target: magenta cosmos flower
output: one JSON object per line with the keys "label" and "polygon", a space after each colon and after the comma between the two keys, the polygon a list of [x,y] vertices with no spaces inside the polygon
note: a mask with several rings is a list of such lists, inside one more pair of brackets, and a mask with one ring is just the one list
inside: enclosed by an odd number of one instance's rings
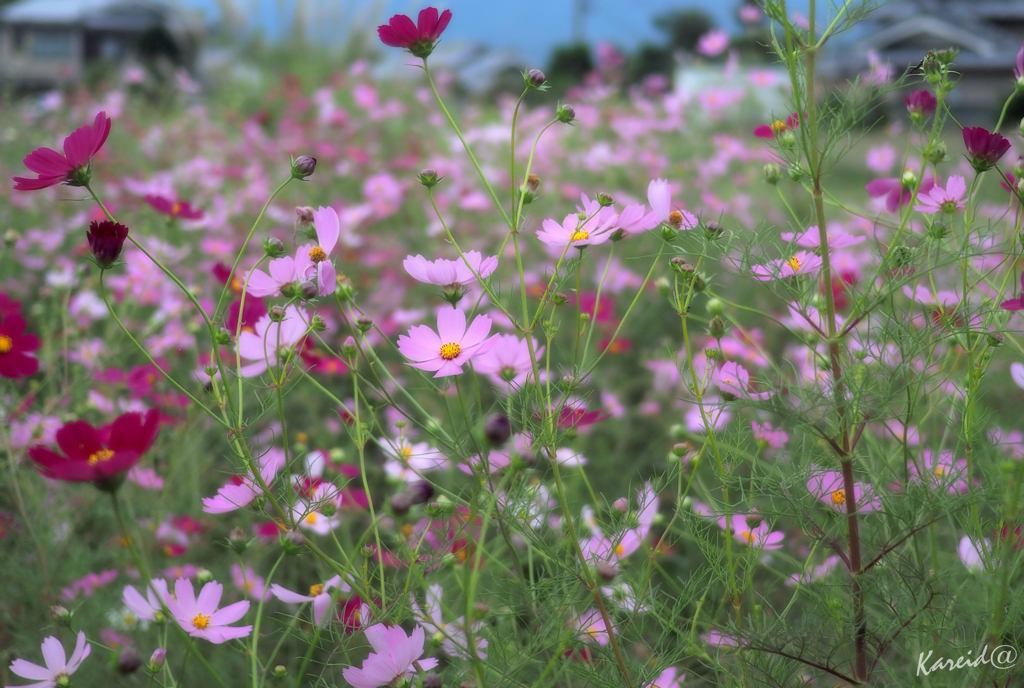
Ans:
{"label": "magenta cosmos flower", "polygon": [[12,301],[7,301],[16,308],[0,312],[0,377],[14,379],[32,376],[38,371],[39,365],[38,359],[30,354],[39,348],[41,341],[34,335],[25,333],[26,323],[19,309],[20,303]]}
{"label": "magenta cosmos flower", "polygon": [[[873,180],[866,185],[866,189],[872,198],[885,197],[886,201],[886,209],[890,212],[895,212],[901,207],[909,203],[913,195],[913,187],[916,183],[916,177],[913,172],[908,170],[899,178],[882,178]],[[936,181],[933,175],[922,180],[918,195],[924,194],[932,189]]]}
{"label": "magenta cosmos flower", "polygon": [[763,517],[756,513],[747,515],[726,515],[720,518],[718,522],[719,527],[730,533],[740,542],[759,549],[781,549],[785,535],[778,531],[771,531],[770,527]]}
{"label": "magenta cosmos flower", "polygon": [[756,137],[764,139],[773,139],[799,126],[799,113],[794,113],[787,117],[785,121],[781,120],[775,120],[770,124],[763,124],[756,127],[753,132]]}
{"label": "magenta cosmos flower", "polygon": [[65,138],[63,145],[64,154],[46,147],[37,148],[24,158],[24,164],[31,171],[37,174],[36,178],[14,177],[14,190],[36,190],[51,187],[64,183],[74,186],[84,186],[89,180],[91,158],[101,149],[107,138],[110,130],[111,120],[101,111],[96,115],[93,125],[80,127]]}
{"label": "magenta cosmos flower", "polygon": [[778,259],[763,265],[756,265],[750,266],[755,278],[761,281],[769,281],[777,279],[784,279],[795,276],[813,274],[820,269],[822,262],[820,257],[811,252],[805,251],[799,251],[787,259]]}
{"label": "magenta cosmos flower", "polygon": [[437,40],[449,24],[453,14],[448,9],[439,14],[437,8],[429,7],[419,11],[418,21],[414,24],[411,18],[405,15],[394,15],[387,24],[378,26],[378,34],[381,41],[388,46],[406,49],[416,57],[425,58],[430,55]]}
{"label": "magenta cosmos flower", "polygon": [[[1023,272],[1020,279],[1021,285],[1021,295],[1015,298],[1004,301],[1000,304],[1003,309],[1011,311],[1019,311],[1024,310],[1024,274]],[[2,370],[0,370],[0,374],[2,374]]]}
{"label": "magenta cosmos flower", "polygon": [[927,214],[946,213],[952,213],[956,210],[964,207],[967,188],[964,178],[960,176],[950,176],[945,188],[937,185],[927,192],[918,197],[919,204],[914,206],[914,210]]}
{"label": "magenta cosmos flower", "polygon": [[[214,514],[227,513],[242,508],[253,501],[262,493],[262,489],[253,476],[247,474],[242,476],[233,476],[231,482],[222,486],[214,497],[203,498],[203,512]],[[260,460],[260,475],[264,483],[269,487],[273,482],[279,468],[284,462],[284,454],[275,448]],[[281,461],[276,460],[280,452]]]}
{"label": "magenta cosmos flower", "polygon": [[[59,639],[53,636],[45,638],[41,645],[41,649],[46,666],[40,666],[23,659],[15,659],[10,666],[11,673],[36,682],[31,684],[24,684],[24,688],[55,688],[69,685],[68,677],[76,671],[90,654],[91,648],[83,631],[79,631],[75,648],[70,658],[66,656],[64,648]],[[11,686],[10,688],[23,688]]]}
{"label": "magenta cosmos flower", "polygon": [[229,625],[240,620],[248,611],[250,603],[243,600],[218,610],[224,586],[213,580],[204,585],[197,598],[190,580],[181,577],[175,582],[175,596],[166,601],[167,607],[178,623],[191,636],[205,639],[215,644],[220,644],[230,640],[248,636],[252,630],[252,625],[238,627]]}
{"label": "magenta cosmos flower", "polygon": [[143,200],[155,210],[160,213],[168,216],[172,218],[178,218],[188,220],[196,220],[201,219],[204,215],[204,211],[186,202],[170,199],[159,195],[147,194]]}
{"label": "magenta cosmos flower", "polygon": [[326,296],[334,293],[336,285],[336,271],[328,256],[336,246],[340,233],[340,223],[338,215],[333,208],[320,206],[313,214],[318,244],[306,244],[298,249],[295,260],[295,271],[301,279],[315,281],[320,296]]}
{"label": "magenta cosmos flower", "polygon": [[734,361],[728,361],[720,368],[716,370],[713,376],[713,380],[723,394],[730,394],[734,397],[756,400],[764,400],[771,396],[770,392],[755,393],[750,391],[749,373],[743,366]]}
{"label": "magenta cosmos flower", "polygon": [[462,258],[455,260],[439,259],[429,261],[421,255],[409,256],[404,260],[403,265],[408,274],[418,281],[451,289],[464,286],[476,280],[478,274],[481,279],[490,276],[498,266],[498,256],[484,257],[477,251],[467,251]]}
{"label": "magenta cosmos flower", "polygon": [[927,90],[915,91],[905,97],[905,102],[908,113],[913,117],[919,119],[926,117],[935,111],[937,104],[936,98]]}
{"label": "magenta cosmos flower", "polygon": [[359,669],[352,665],[343,670],[343,677],[354,688],[376,688],[390,684],[400,678],[408,678],[411,670],[424,671],[434,668],[437,664],[437,660],[433,658],[421,659],[424,651],[424,629],[418,625],[409,636],[400,626],[386,626],[382,624],[376,624],[367,628],[364,633],[373,650]]}
{"label": "magenta cosmos flower", "polygon": [[434,378],[456,375],[462,373],[462,366],[473,357],[488,352],[494,343],[494,337],[488,337],[491,327],[491,319],[485,315],[477,315],[467,330],[465,312],[449,305],[438,310],[437,333],[424,324],[411,327],[408,334],[398,337],[398,350],[411,361],[410,366],[435,373]]}
{"label": "magenta cosmos flower", "polygon": [[963,137],[969,160],[972,166],[979,172],[990,169],[1004,156],[1011,146],[1010,142],[1000,134],[991,132],[982,127],[969,127],[963,129]]}
{"label": "magenta cosmos flower", "polygon": [[145,414],[132,412],[121,415],[109,425],[98,429],[84,421],[75,421],[65,424],[56,432],[56,441],[64,455],[39,444],[29,448],[28,454],[45,476],[59,480],[73,482],[92,482],[102,489],[114,489],[120,485],[126,472],[136,464],[155,441],[159,428],[159,409],[151,409]]}
{"label": "magenta cosmos flower", "polygon": [[[806,485],[809,492],[818,499],[834,509],[843,513],[847,513],[847,504],[849,497],[844,488],[844,480],[842,474],[837,471],[824,471],[812,474]],[[858,513],[879,511],[881,507],[881,501],[871,486],[857,481],[854,485],[854,496]]]}

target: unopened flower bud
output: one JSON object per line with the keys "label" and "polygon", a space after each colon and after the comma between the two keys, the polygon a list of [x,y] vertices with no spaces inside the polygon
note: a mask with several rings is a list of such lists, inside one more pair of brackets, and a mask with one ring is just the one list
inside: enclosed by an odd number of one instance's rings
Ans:
{"label": "unopened flower bud", "polygon": [[165,663],[167,651],[162,648],[156,648],[153,652],[149,661],[149,669],[154,673],[162,669]]}
{"label": "unopened flower bud", "polygon": [[623,497],[618,499],[613,502],[612,507],[615,511],[621,514],[627,514],[629,511],[629,504],[628,499]]}
{"label": "unopened flower bud", "polygon": [[278,305],[274,305],[269,309],[268,313],[272,321],[281,321],[285,316],[285,307]]}
{"label": "unopened flower bud", "polygon": [[497,413],[490,416],[485,423],[484,428],[484,434],[487,440],[494,446],[501,446],[510,438],[512,430],[510,421],[508,417],[501,413]]}
{"label": "unopened flower bud", "polygon": [[913,188],[917,183],[917,177],[915,173],[911,170],[905,170],[901,176],[901,186],[905,188]]}
{"label": "unopened flower bud", "polygon": [[716,347],[709,347],[704,350],[705,357],[710,361],[714,361],[718,359],[721,355],[721,350]]}
{"label": "unopened flower bud", "polygon": [[432,168],[426,168],[421,171],[417,177],[418,180],[424,187],[431,188],[437,185],[442,180],[438,175],[436,170]]}
{"label": "unopened flower bud", "polygon": [[761,525],[764,519],[761,515],[757,514],[751,514],[744,517],[746,525],[750,528],[756,528]]}
{"label": "unopened flower bud", "polygon": [[565,305],[569,299],[567,295],[560,292],[556,292],[552,298],[553,303],[557,306]]}
{"label": "unopened flower bud", "polygon": [[426,480],[417,480],[406,487],[406,493],[409,497],[413,505],[424,504],[433,497],[435,492],[432,483]]}
{"label": "unopened flower bud", "polygon": [[927,148],[924,152],[924,156],[927,161],[934,164],[940,163],[946,160],[948,151],[948,149],[944,141],[939,140]]}
{"label": "unopened flower bud", "polygon": [[4,244],[8,247],[12,247],[21,239],[21,234],[17,231],[13,229],[8,229],[4,234],[3,241],[4,239]]}
{"label": "unopened flower bud", "polygon": [[992,348],[997,348],[1002,347],[1005,343],[1005,336],[998,332],[988,332],[988,338],[989,346]]}
{"label": "unopened flower bud", "polygon": [[61,605],[55,605],[49,608],[49,616],[57,625],[69,627],[72,617],[72,612]]}
{"label": "unopened flower bud", "polygon": [[264,251],[267,256],[271,258],[277,258],[283,256],[285,253],[285,247],[283,242],[279,238],[273,237],[269,237],[264,240],[263,245]]}
{"label": "unopened flower bud", "polygon": [[299,285],[299,290],[303,299],[308,300],[316,298],[319,294],[319,290],[316,284],[310,280],[304,280]]}
{"label": "unopened flower bud", "polygon": [[234,551],[240,554],[247,549],[249,542],[248,536],[244,530],[238,527],[234,527],[230,532],[228,538],[228,544]]}
{"label": "unopened flower bud", "polygon": [[608,207],[613,205],[615,201],[611,195],[602,191],[597,194],[597,201],[601,207]]}
{"label": "unopened flower bud", "polygon": [[540,69],[531,69],[526,74],[526,81],[528,85],[534,88],[538,88],[545,85],[546,81],[547,81],[546,76]]}
{"label": "unopened flower bud", "polygon": [[354,358],[357,354],[358,348],[354,337],[348,336],[341,346],[341,353],[343,357],[350,359]]}
{"label": "unopened flower bud", "polygon": [[285,666],[280,664],[276,665],[272,671],[273,676],[279,679],[284,678],[287,674],[287,670]]}
{"label": "unopened flower bud", "polygon": [[370,330],[373,326],[373,320],[366,316],[360,316],[356,321],[356,325],[360,332],[365,333]]}
{"label": "unopened flower bud", "polygon": [[705,233],[708,238],[715,239],[721,236],[725,232],[718,221],[711,220],[705,223]]}
{"label": "unopened flower bud", "polygon": [[197,581],[203,584],[207,583],[213,580],[213,574],[209,570],[204,568],[200,568],[196,573],[196,577]]}
{"label": "unopened flower bud", "polygon": [[422,688],[442,688],[443,682],[440,676],[435,673],[431,672],[423,676],[422,683]]}
{"label": "unopened flower bud", "polygon": [[535,174],[530,173],[527,177],[526,182],[526,187],[528,191],[534,192],[538,191],[541,181],[539,177]]}
{"label": "unopened flower bud", "polygon": [[690,453],[691,449],[690,445],[685,443],[678,443],[673,445],[671,451],[674,456],[681,459],[688,455]]}
{"label": "unopened flower bud", "polygon": [[429,516],[441,516],[449,514],[454,510],[454,505],[446,496],[442,495],[435,500],[426,505],[425,510]]}
{"label": "unopened flower bud", "polygon": [[316,158],[306,155],[302,155],[292,161],[291,168],[292,179],[304,180],[313,174],[315,170],[317,162]]}
{"label": "unopened flower bud", "polygon": [[217,344],[222,345],[229,345],[232,341],[232,333],[225,328],[221,327],[214,333],[214,337]]}
{"label": "unopened flower bud", "polygon": [[482,602],[476,602],[474,606],[475,618],[481,618],[487,615],[490,611],[490,607],[486,604]]}
{"label": "unopened flower bud", "polygon": [[927,236],[932,239],[939,240],[943,239],[948,234],[948,230],[945,224],[936,221],[929,224],[927,230]]}
{"label": "unopened flower bud", "polygon": [[787,174],[791,181],[799,183],[808,177],[808,173],[802,166],[793,164],[787,167]]}
{"label": "unopened flower bud", "polygon": [[296,228],[299,229],[313,225],[314,221],[314,208],[307,206],[298,206],[295,208],[296,216]]}
{"label": "unopened flower bud", "polygon": [[360,548],[360,554],[365,558],[369,558],[373,557],[376,551],[374,547],[368,544],[364,545]]}
{"label": "unopened flower bud", "polygon": [[708,314],[714,316],[721,315],[724,313],[725,309],[724,303],[720,300],[716,298],[711,298],[706,302],[705,308]]}
{"label": "unopened flower bud", "polygon": [[678,231],[666,223],[662,223],[660,230],[661,237],[664,241],[669,242],[673,241],[678,235]]}
{"label": "unopened flower bud", "polygon": [[780,181],[782,172],[779,166],[775,163],[768,163],[763,167],[764,178],[767,183],[774,185]]}
{"label": "unopened flower bud", "polygon": [[327,323],[325,319],[319,314],[315,314],[311,319],[310,323],[311,327],[314,331],[325,331],[327,328]]}
{"label": "unopened flower bud", "polygon": [[615,579],[618,574],[618,566],[614,563],[607,561],[601,561],[595,567],[595,572],[603,581],[611,581]]}
{"label": "unopened flower bud", "polygon": [[709,321],[708,332],[713,338],[720,340],[724,335],[726,331],[726,326],[724,320],[719,316],[715,316]]}
{"label": "unopened flower bud", "polygon": [[664,297],[670,296],[672,292],[672,286],[670,281],[664,277],[658,277],[655,282],[655,286],[659,294]]}
{"label": "unopened flower bud", "polygon": [[559,103],[556,110],[556,118],[560,123],[570,124],[575,120],[576,114],[573,107],[565,104]]}
{"label": "unopened flower bud", "polygon": [[142,658],[134,648],[127,647],[118,654],[117,661],[117,667],[119,672],[126,675],[134,673],[142,666]]}
{"label": "unopened flower bud", "polygon": [[87,231],[87,240],[89,248],[98,266],[102,269],[109,269],[117,260],[121,253],[124,242],[128,235],[129,230],[126,226],[107,220],[101,222],[93,221]]}
{"label": "unopened flower bud", "polygon": [[681,273],[684,272],[684,268],[688,268],[687,272],[692,272],[693,268],[688,263],[684,257],[676,256],[669,261],[670,267],[673,271]]}
{"label": "unopened flower bud", "polygon": [[389,499],[389,504],[393,513],[400,516],[408,513],[412,505],[412,501],[407,493],[402,492],[394,495]]}

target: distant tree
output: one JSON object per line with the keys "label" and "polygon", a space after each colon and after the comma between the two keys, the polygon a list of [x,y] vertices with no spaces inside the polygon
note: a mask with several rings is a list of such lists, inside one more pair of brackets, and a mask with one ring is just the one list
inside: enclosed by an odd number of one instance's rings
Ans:
{"label": "distant tree", "polygon": [[670,49],[677,50],[694,51],[700,38],[714,27],[714,23],[710,16],[703,11],[694,9],[682,9],[672,11],[655,17],[654,24],[668,35]]}
{"label": "distant tree", "polygon": [[553,89],[555,84],[574,84],[583,80],[594,68],[594,62],[589,44],[583,43],[576,43],[574,44],[555,46],[547,71],[547,76],[553,83]]}
{"label": "distant tree", "polygon": [[653,74],[670,75],[674,62],[671,49],[665,46],[652,43],[643,43],[629,59],[627,69],[628,81],[634,83],[640,81]]}

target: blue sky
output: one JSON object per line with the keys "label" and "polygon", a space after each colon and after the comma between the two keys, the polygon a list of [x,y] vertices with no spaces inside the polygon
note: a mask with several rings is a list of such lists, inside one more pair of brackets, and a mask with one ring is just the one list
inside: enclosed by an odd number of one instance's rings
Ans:
{"label": "blue sky", "polygon": [[[532,61],[545,62],[552,46],[570,41],[573,0],[437,0],[437,7],[451,9],[455,16],[445,36],[456,39],[516,49]],[[608,41],[630,50],[645,41],[661,41],[661,35],[653,26],[653,17],[674,8],[699,8],[709,13],[722,28],[735,29],[734,13],[740,0],[586,0],[585,36],[589,41]],[[373,24],[379,23],[394,13],[413,13],[428,3],[405,0],[306,0],[306,2],[332,5],[335,17],[358,17]],[[236,7],[246,10],[251,19],[271,35],[278,31],[295,0],[233,0]],[[217,0],[178,0],[182,4],[199,9],[212,18],[217,16]],[[805,0],[790,3],[798,11],[807,9]]]}

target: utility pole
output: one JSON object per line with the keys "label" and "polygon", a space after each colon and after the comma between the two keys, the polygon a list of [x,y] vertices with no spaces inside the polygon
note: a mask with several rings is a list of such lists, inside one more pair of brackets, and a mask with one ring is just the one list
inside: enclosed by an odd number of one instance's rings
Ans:
{"label": "utility pole", "polygon": [[577,44],[585,42],[585,16],[588,10],[588,0],[573,0],[572,27],[572,41]]}

